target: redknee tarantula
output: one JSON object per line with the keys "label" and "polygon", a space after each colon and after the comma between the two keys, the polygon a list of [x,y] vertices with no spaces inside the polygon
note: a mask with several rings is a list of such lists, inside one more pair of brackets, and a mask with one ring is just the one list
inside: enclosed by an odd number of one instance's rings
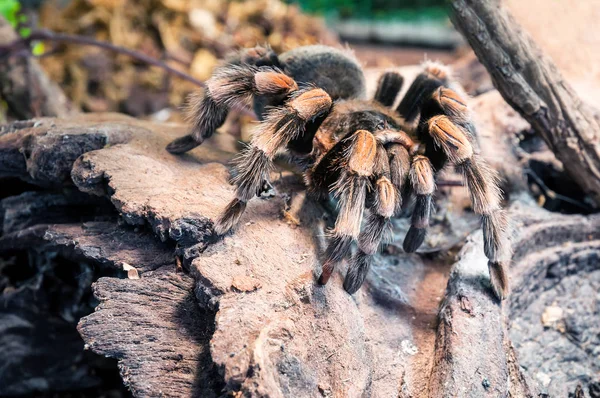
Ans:
{"label": "redknee tarantula", "polygon": [[[286,152],[299,161],[309,193],[324,198],[332,194],[338,201],[339,211],[325,254],[319,283],[326,284],[338,262],[351,257],[344,283],[345,290],[351,294],[360,288],[385,232],[390,228],[390,218],[399,212],[409,197],[415,197],[411,225],[403,243],[405,252],[414,252],[423,243],[431,214],[436,174],[449,163],[461,171],[470,193],[474,211],[482,216],[485,251],[494,292],[502,300],[508,293],[506,259],[509,249],[506,233],[507,217],[501,207],[501,196],[496,175],[474,151],[475,131],[466,103],[444,66],[434,63],[426,63],[395,110],[392,106],[403,84],[403,77],[393,72],[384,73],[379,80],[374,100],[365,100],[365,80],[361,67],[349,52],[321,45],[301,47],[278,55],[270,49],[261,47],[242,50],[214,72],[204,93],[191,102],[193,129],[191,133],[170,143],[166,150],[175,154],[186,152],[199,145],[224,123],[229,109],[252,100],[260,122],[250,144],[238,157],[231,182],[237,186],[236,198],[231,201],[215,224],[215,232],[220,235],[229,231],[239,220],[249,200],[262,192],[277,154]],[[359,248],[352,254],[353,243]]]}

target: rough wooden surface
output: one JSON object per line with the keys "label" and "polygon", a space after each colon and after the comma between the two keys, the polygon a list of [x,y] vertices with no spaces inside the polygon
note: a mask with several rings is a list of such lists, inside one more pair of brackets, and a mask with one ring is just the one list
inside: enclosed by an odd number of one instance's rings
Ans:
{"label": "rough wooden surface", "polygon": [[597,111],[581,101],[550,59],[543,54],[529,35],[517,24],[504,6],[497,0],[480,1],[476,0],[457,0],[452,2],[451,20],[463,34],[492,77],[494,83],[506,101],[524,117],[543,138],[570,175],[584,190],[590,194],[596,205],[600,207],[600,118]]}
{"label": "rough wooden surface", "polygon": [[[459,255],[460,259],[453,267],[444,301],[441,306],[432,379],[430,390],[430,397],[451,397],[460,396],[495,397],[506,396],[509,388],[508,367],[503,341],[504,332],[501,307],[498,301],[490,291],[490,282],[482,246],[483,238],[478,234],[469,239]],[[465,383],[468,378],[471,382]]]}
{"label": "rough wooden surface", "polygon": [[[0,238],[0,249],[38,245],[43,253],[45,246],[72,260],[85,261],[120,274],[98,280],[93,290],[102,303],[95,312],[81,320],[79,329],[89,349],[119,360],[121,375],[136,396],[217,396],[224,392],[273,397],[360,396],[438,397],[455,396],[534,396],[539,391],[574,391],[576,381],[591,389],[596,364],[588,361],[564,379],[558,367],[562,356],[560,345],[540,362],[540,346],[530,343],[536,337],[520,325],[540,328],[539,304],[562,294],[562,285],[540,270],[549,268],[557,253],[547,254],[548,244],[560,247],[559,264],[583,264],[576,271],[594,276],[593,253],[597,221],[594,217],[559,216],[538,209],[523,193],[524,185],[519,183],[518,163],[500,169],[508,184],[513,216],[518,221],[511,298],[502,305],[492,297],[478,233],[468,238],[456,264],[453,254],[468,234],[477,228],[477,219],[466,208],[463,189],[445,189],[437,196],[438,210],[426,250],[420,254],[406,255],[399,249],[407,219],[395,220],[395,238],[376,259],[364,288],[351,297],[342,288],[343,264],[326,287],[317,286],[314,277],[323,244],[323,226],[332,220],[322,206],[306,198],[299,179],[286,172],[273,174],[275,190],[251,202],[237,232],[217,241],[212,234],[212,220],[232,195],[226,164],[235,148],[231,138],[221,134],[184,157],[169,156],[163,148],[174,136],[183,134],[182,126],[152,124],[117,115],[87,115],[67,121],[46,119],[4,127],[0,136],[0,162],[4,176],[19,177],[42,186],[76,188],[115,208],[125,225],[118,225],[114,213],[108,212],[106,220],[72,220],[64,210],[60,225],[45,221],[42,192],[3,202],[4,223],[8,232]],[[475,100],[483,128],[481,148],[493,148],[492,164],[505,164],[514,134],[526,126],[510,108],[498,105],[498,94],[490,93]],[[582,330],[582,352],[592,355],[598,346],[593,337],[598,327],[590,320]],[[42,153],[50,145],[54,159],[69,159],[52,165],[47,156],[31,156],[18,162],[15,153]],[[75,203],[59,196],[47,201],[57,209],[67,208]],[[126,279],[123,263],[137,269],[140,279]],[[182,257],[187,274],[175,271],[175,253]],[[526,372],[518,366],[521,356],[529,362]],[[545,386],[540,380],[540,371],[553,380]],[[544,291],[528,288],[531,279]],[[561,334],[564,348],[572,340]],[[595,278],[584,288],[593,290]],[[529,261],[535,254],[544,261]],[[444,301],[438,323],[438,306]],[[57,145],[66,141],[82,145]],[[570,272],[560,279],[568,283]],[[29,213],[36,222],[26,222]]]}
{"label": "rough wooden surface", "polygon": [[[435,334],[435,312],[444,287],[448,261],[442,261],[432,270],[417,256],[397,257],[402,233],[377,260],[364,291],[354,299],[343,291],[339,277],[325,288],[315,287],[313,273],[319,251],[313,240],[320,219],[325,213],[317,204],[305,202],[298,178],[289,175],[277,180],[275,196],[252,202],[238,232],[211,246],[200,256],[212,237],[210,220],[226,203],[231,192],[224,163],[230,152],[205,146],[182,158],[165,155],[162,147],[182,128],[157,126],[152,130],[135,121],[107,115],[105,137],[125,137],[122,143],[83,154],[74,164],[72,174],[78,188],[108,197],[128,223],[140,226],[148,225],[161,239],[179,244],[178,250],[192,265],[192,273],[199,282],[195,292],[206,311],[218,310],[211,354],[225,376],[225,384],[230,390],[268,391],[275,396],[299,394],[303,386],[311,385],[304,393],[309,396],[320,391],[341,395],[372,391],[385,395],[403,388],[410,392],[422,388],[420,381],[428,366]],[[18,153],[17,146],[26,141],[33,152],[37,150],[36,142],[46,139],[56,140],[62,124],[68,134],[82,140],[97,134],[100,115],[67,122],[45,120],[18,131],[20,139],[4,136],[4,149]],[[456,245],[476,225],[473,217],[455,217],[441,212],[432,235],[439,248]],[[57,241],[82,253],[90,253],[89,247],[101,246],[103,250],[91,251],[116,263],[115,254],[122,257],[126,252],[121,242],[113,250],[86,236],[86,228],[69,227],[70,235]],[[28,168],[47,170],[30,161],[8,170],[14,176],[24,175]],[[92,347],[99,352],[109,352],[104,344],[119,344],[106,336]],[[60,234],[53,225],[53,232],[44,231],[43,239],[67,235],[63,226]],[[282,330],[293,320],[297,323],[294,335],[288,335]],[[30,227],[8,234],[7,239],[20,235],[23,240]],[[51,172],[44,172],[41,181],[58,181]],[[277,335],[287,349],[283,351],[271,342]],[[254,361],[265,360],[259,373]],[[64,169],[52,169],[56,175],[65,174]],[[121,259],[140,269],[145,266]],[[72,148],[65,147],[67,155],[73,153]],[[423,278],[436,283],[424,285]],[[257,333],[266,337],[255,341]],[[272,318],[273,322],[266,326],[264,321]],[[131,380],[143,378],[142,372]],[[191,203],[181,198],[194,198]]]}
{"label": "rough wooden surface", "polygon": [[37,392],[75,390],[98,386],[103,381],[92,371],[98,364],[95,358],[90,358],[83,350],[83,342],[75,330],[77,320],[94,307],[81,302],[81,294],[84,290],[83,286],[89,286],[93,279],[93,272],[84,266],[77,266],[76,272],[82,276],[77,284],[67,279],[62,279],[54,274],[56,263],[50,261],[40,262],[37,266],[44,271],[37,272],[26,282],[15,286],[5,273],[12,269],[5,266],[0,281],[0,348],[2,354],[2,366],[0,366],[0,396],[25,396]]}
{"label": "rough wooden surface", "polygon": [[219,396],[223,383],[210,357],[209,344],[214,328],[214,313],[201,311],[194,295],[194,280],[183,273],[175,273],[175,267],[165,267],[148,273],[142,279],[126,279],[102,278],[94,284],[94,294],[101,302],[94,313],[82,319],[77,327],[86,343],[86,348],[107,356],[119,359],[119,365],[123,380],[135,397],[172,397],[191,396],[208,398]]}
{"label": "rough wooden surface", "polygon": [[[0,279],[0,325],[0,349],[8,358],[7,366],[0,367],[0,396],[42,393],[46,391],[64,391],[98,387],[105,381],[100,375],[105,369],[115,366],[112,362],[84,351],[84,343],[75,328],[80,318],[90,313],[97,304],[90,291],[90,284],[99,277],[110,276],[109,280],[118,283],[123,278],[144,276],[146,271],[174,263],[173,248],[160,242],[148,231],[135,231],[131,228],[118,226],[115,222],[100,221],[81,224],[37,224],[0,236],[0,254],[15,254],[27,248],[30,252],[31,262],[3,263]],[[2,205],[11,210],[4,200]],[[149,302],[146,294],[143,299]]]}
{"label": "rough wooden surface", "polygon": [[[433,344],[436,304],[444,285],[444,270],[450,265],[443,261],[437,270],[429,270],[418,256],[396,258],[399,242],[392,242],[387,254],[380,257],[369,279],[369,287],[358,300],[359,305],[341,289],[340,279],[324,288],[315,287],[312,271],[317,264],[318,248],[313,241],[314,227],[325,213],[318,205],[304,201],[299,180],[289,174],[276,181],[277,192],[271,199],[257,200],[251,204],[238,233],[212,245],[198,258],[212,238],[210,219],[225,205],[231,192],[225,167],[210,160],[226,161],[230,153],[206,146],[183,158],[164,154],[163,147],[181,128],[175,127],[166,134],[167,127],[144,128],[141,123],[106,115],[107,137],[126,137],[127,142],[83,154],[74,164],[72,174],[79,189],[108,197],[127,222],[139,226],[148,225],[162,239],[179,244],[178,250],[192,266],[193,274],[199,282],[196,291],[201,305],[208,311],[219,309],[212,344],[212,357],[224,373],[227,387],[232,390],[268,391],[275,396],[298,394],[304,384],[312,387],[304,392],[309,395],[319,391],[352,395],[361,391],[375,391],[385,395],[404,386],[412,391],[421,387],[412,377],[423,377],[412,366],[413,360],[426,366]],[[446,248],[455,244],[475,227],[474,218],[454,218],[443,213],[438,220],[437,245]],[[8,136],[5,146],[8,152],[21,142],[36,142],[53,137],[64,122],[43,120],[20,131],[21,141]],[[97,133],[100,115],[64,123],[65,130],[70,136],[79,135],[81,140]],[[83,228],[70,227],[70,237],[55,240],[86,254],[96,245]],[[283,333],[282,342],[288,341],[288,352],[272,345],[271,337],[254,342],[257,334]],[[102,246],[101,257],[107,257],[113,265],[118,262],[110,256],[126,254],[122,243],[113,248]],[[433,297],[420,294],[421,277],[435,273],[436,284],[426,287]],[[292,320],[297,321],[296,337],[286,336],[281,329]],[[45,169],[32,162],[9,170],[16,176],[22,175],[25,168]],[[44,231],[43,238],[67,235],[64,231]],[[423,313],[411,307],[407,301],[418,297]],[[264,357],[263,372],[257,371],[255,355]],[[97,352],[108,352],[99,340],[93,347]],[[54,174],[45,172],[41,181],[52,180]],[[26,229],[8,234],[8,240],[20,232],[23,239]],[[265,358],[275,347],[279,357]],[[418,341],[429,342],[430,346],[415,348]],[[267,327],[263,322],[271,317],[274,321]],[[121,260],[141,269],[145,266]],[[53,169],[58,176],[66,170]],[[405,313],[407,317],[397,317],[398,311]],[[194,198],[192,203],[181,198]],[[133,378],[143,378],[143,372]],[[66,146],[67,154],[74,153]]]}
{"label": "rough wooden surface", "polygon": [[528,375],[536,381],[541,392],[554,396],[566,396],[581,385],[589,396],[597,396],[597,389],[600,384],[599,346],[600,326],[599,318],[600,298],[597,293],[600,282],[600,217],[596,215],[586,217],[580,216],[563,216],[522,207],[516,211],[527,211],[519,220],[518,228],[522,231],[517,241],[512,276],[513,294],[506,312],[510,323],[509,336],[519,356],[519,361],[527,370]]}
{"label": "rough wooden surface", "polygon": [[19,195],[7,197],[0,202],[0,213],[3,217],[1,232],[6,236],[14,232],[21,231],[31,226],[42,224],[66,223],[83,221],[102,218],[115,218],[116,214],[109,201],[102,198],[92,198],[73,188],[67,188],[60,191],[44,192],[27,191]]}

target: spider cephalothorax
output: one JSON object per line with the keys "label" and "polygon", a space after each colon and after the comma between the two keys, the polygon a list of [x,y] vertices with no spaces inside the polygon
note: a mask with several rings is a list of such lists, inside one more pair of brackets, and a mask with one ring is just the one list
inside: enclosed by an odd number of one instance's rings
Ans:
{"label": "spider cephalothorax", "polygon": [[[215,233],[224,234],[238,222],[249,200],[261,192],[268,180],[275,156],[286,151],[301,165],[309,193],[323,197],[332,195],[338,199],[339,211],[325,254],[320,283],[327,283],[337,262],[351,258],[343,287],[350,293],[357,291],[365,279],[372,257],[376,252],[393,216],[411,196],[415,199],[410,228],[403,245],[406,252],[415,252],[423,242],[431,213],[436,174],[449,163],[462,172],[472,199],[474,211],[482,216],[485,247],[493,288],[498,298],[504,298],[508,291],[506,268],[509,247],[506,236],[506,216],[500,205],[501,198],[496,175],[474,151],[475,132],[466,103],[443,66],[428,62],[412,84],[396,109],[391,108],[403,84],[403,77],[390,71],[381,76],[373,101],[365,99],[365,80],[359,64],[348,52],[319,45],[303,47],[279,55],[262,47],[244,50],[215,71],[204,92],[192,104],[194,127],[192,133],[173,142],[166,148],[173,153],[182,153],[199,145],[222,125],[230,108],[240,102],[254,101],[255,110],[261,120],[249,146],[240,155],[235,165],[232,181],[237,187],[236,196],[215,223]],[[353,243],[359,248],[352,255]]]}

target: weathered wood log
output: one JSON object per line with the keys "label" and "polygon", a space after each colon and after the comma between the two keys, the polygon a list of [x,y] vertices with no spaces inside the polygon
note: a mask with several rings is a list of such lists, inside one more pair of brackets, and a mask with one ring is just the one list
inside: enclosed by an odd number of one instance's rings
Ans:
{"label": "weathered wood log", "polygon": [[104,198],[93,198],[73,188],[66,188],[60,192],[35,192],[31,191],[18,195],[6,198],[0,201],[0,216],[2,216],[2,223],[0,231],[5,236],[11,233],[23,230],[31,226],[42,224],[73,223],[104,218],[116,218],[116,213],[109,201]]}
{"label": "weathered wood log", "polygon": [[0,396],[29,396],[49,391],[59,392],[63,391],[87,389],[101,385],[102,380],[98,374],[94,374],[94,370],[107,366],[106,361],[98,364],[98,358],[87,355],[83,350],[84,344],[75,328],[78,319],[93,308],[93,304],[80,296],[93,280],[93,271],[85,266],[73,265],[73,273],[62,270],[62,275],[71,274],[81,275],[75,285],[55,275],[53,271],[58,263],[49,261],[44,262],[38,265],[45,270],[37,273],[28,280],[17,284],[5,279],[9,270],[18,274],[18,270],[14,270],[2,263],[4,269],[0,279],[0,347],[2,354],[2,365],[0,369]]}
{"label": "weathered wood log", "polygon": [[19,121],[0,127],[0,177],[18,177],[41,186],[60,186],[72,184],[70,175],[73,163],[78,157],[87,152],[128,141],[131,134],[127,128],[117,128],[125,122],[134,120],[124,115],[114,115],[107,124],[107,118],[89,116],[85,119],[90,123],[83,128],[80,120],[75,117],[63,120],[59,128],[55,130],[52,119],[43,119],[35,121]]}
{"label": "weathered wood log", "polygon": [[454,0],[452,4],[451,18],[454,24],[467,40],[492,77],[494,84],[507,102],[523,116],[544,139],[552,151],[563,164],[569,174],[592,198],[600,207],[600,118],[598,111],[583,103],[563,77],[549,58],[543,54],[530,36],[517,24],[504,6],[497,0]]}
{"label": "weathered wood log", "polygon": [[73,261],[82,261],[91,262],[105,269],[111,269],[115,271],[124,271],[122,275],[127,275],[128,271],[135,269],[130,275],[138,276],[166,265],[171,264],[175,261],[172,245],[154,241],[153,233],[144,230],[135,232],[129,227],[118,226],[116,222],[98,221],[79,224],[56,224],[50,225],[40,224],[7,234],[0,237],[0,251],[22,250],[35,247],[42,251],[55,251],[63,257]]}
{"label": "weathered wood log", "polygon": [[[44,156],[29,157],[26,161],[1,162],[3,175],[24,178],[33,183],[71,186],[109,200],[129,226],[118,227],[113,221],[83,225],[39,226],[15,222],[7,245],[17,245],[19,240],[51,243],[56,251],[115,269],[126,263],[142,271],[140,280],[105,278],[96,283],[95,292],[103,303],[95,313],[81,320],[79,329],[90,350],[120,359],[121,374],[136,396],[220,394],[220,389],[234,393],[280,397],[329,396],[455,396],[458,391],[476,396],[533,396],[538,390],[539,375],[521,369],[517,358],[524,354],[531,369],[562,360],[558,349],[542,362],[534,359],[540,348],[530,349],[528,334],[511,341],[515,319],[539,324],[539,312],[533,301],[518,302],[521,297],[536,298],[526,292],[532,277],[547,294],[560,295],[560,283],[540,283],[540,265],[520,253],[544,257],[549,243],[573,249],[560,258],[592,258],[587,238],[598,224],[595,218],[559,216],[540,210],[522,195],[525,188],[511,146],[511,136],[527,123],[505,121],[518,118],[510,108],[497,103],[498,93],[491,92],[478,99],[478,115],[486,127],[480,137],[482,150],[493,148],[492,164],[498,164],[507,183],[515,219],[523,221],[517,232],[512,299],[501,306],[491,294],[480,243],[471,237],[453,270],[444,295],[453,257],[444,253],[461,245],[463,238],[476,228],[477,218],[465,208],[461,193],[445,190],[438,200],[439,209],[425,254],[405,255],[398,248],[407,219],[395,221],[395,239],[376,259],[363,290],[350,297],[341,288],[343,265],[327,287],[316,286],[314,277],[321,253],[323,229],[329,215],[320,205],[306,198],[299,179],[288,173],[274,174],[274,193],[251,202],[236,233],[215,241],[211,222],[232,196],[226,165],[235,147],[230,137],[220,135],[181,158],[165,153],[163,145],[184,132],[183,126],[154,124],[114,115],[89,115],[68,121],[48,119],[6,128],[0,138],[0,152],[10,159],[25,148],[31,153],[41,153],[46,143],[59,143],[66,136],[77,142],[116,143],[112,145],[54,145],[54,158],[66,157],[59,167],[50,167]],[[580,374],[565,379],[564,387],[570,390],[576,380],[590,387],[595,365],[586,361]],[[175,273],[173,265],[162,266],[177,253],[182,256],[191,277]],[[583,232],[559,227],[570,219],[576,225],[588,220]],[[553,233],[541,239],[533,232],[540,225]],[[153,238],[144,231],[146,226],[163,242],[142,245]],[[443,297],[445,302],[438,325],[437,308]],[[555,393],[555,385],[539,383],[543,389]],[[591,275],[593,266],[579,267]],[[587,338],[589,349],[599,346]],[[594,333],[596,325],[586,324]],[[550,377],[560,377],[555,369]]]}
{"label": "weathered wood log", "polygon": [[158,270],[149,272],[140,279],[101,278],[94,285],[94,294],[101,302],[94,313],[82,319],[77,328],[86,342],[86,348],[103,355],[118,359],[123,381],[135,397],[220,397],[223,382],[210,356],[209,342],[214,329],[214,313],[200,310],[194,295],[194,280],[188,276],[175,271],[175,267],[163,267]]}
{"label": "weathered wood log", "polygon": [[[441,306],[432,378],[429,384],[429,397],[436,397],[501,397],[507,395],[509,388],[509,373],[503,336],[505,332],[502,317],[501,307],[489,288],[489,276],[482,247],[483,241],[480,233],[469,239],[459,255],[460,259],[453,267],[448,284],[448,288],[444,301]],[[464,383],[470,378],[471,383]]]}
{"label": "weathered wood log", "polygon": [[527,370],[528,375],[536,381],[540,391],[551,396],[566,396],[581,385],[590,396],[600,381],[600,368],[597,361],[600,326],[597,310],[600,300],[597,293],[600,286],[600,216],[563,216],[534,209],[520,205],[514,210],[523,215],[517,219],[521,232],[515,245],[514,264],[512,275],[513,292],[506,312],[510,323],[509,337],[519,357],[519,361]]}
{"label": "weathered wood log", "polygon": [[[275,183],[278,194],[269,200],[257,200],[250,206],[240,232],[212,246],[204,254],[210,262],[198,263],[200,253],[212,239],[211,219],[225,205],[231,193],[225,167],[209,160],[215,159],[224,162],[231,154],[210,144],[183,158],[164,154],[164,146],[174,134],[181,133],[179,126],[171,130],[164,126],[138,127],[144,123],[132,121],[111,122],[109,118],[105,122],[109,136],[122,136],[119,130],[129,132],[128,142],[83,154],[73,165],[74,180],[79,189],[107,196],[130,224],[148,224],[163,240],[176,241],[192,266],[192,273],[198,281],[197,296],[207,311],[219,308],[216,331],[212,341],[212,357],[224,372],[226,385],[231,390],[261,391],[276,395],[300,394],[305,385],[304,397],[321,390],[344,394],[360,391],[379,391],[384,395],[397,390],[402,382],[411,391],[422,387],[414,380],[423,374],[398,360],[398,353],[409,362],[426,362],[433,343],[435,312],[444,284],[443,271],[426,271],[424,262],[414,255],[400,260],[393,255],[381,256],[369,280],[370,288],[358,307],[342,289],[340,279],[325,288],[315,287],[312,273],[319,253],[313,241],[314,229],[324,212],[317,204],[306,202],[299,191],[302,187],[297,177],[286,175]],[[256,357],[272,351],[271,339],[255,341],[256,334],[280,333],[281,323],[273,323],[266,330],[262,320],[274,317],[279,312],[275,319],[294,319],[298,321],[297,336],[287,343],[290,349],[262,364],[260,373],[256,367]],[[455,216],[442,213],[437,224],[438,232],[432,235],[439,247],[456,245],[475,225],[475,218],[467,216],[449,227],[447,221]],[[43,121],[20,131],[21,140],[5,139],[7,151],[13,151],[15,142],[35,143],[59,131],[62,121]],[[411,320],[395,316],[398,302],[403,312],[414,314],[405,301],[419,294],[425,314],[415,313],[419,323],[427,319],[428,326],[415,328]],[[89,122],[79,118],[79,129],[71,128],[73,121],[65,123],[67,134],[85,136],[96,131],[99,116],[89,116]],[[424,287],[434,298],[412,287],[421,285],[424,273],[436,275],[436,285]],[[40,169],[34,161],[9,170],[15,177],[32,167]],[[64,174],[65,170],[54,169],[53,173],[43,173],[42,182]],[[71,233],[77,240],[74,246],[86,253],[79,234]],[[421,349],[415,349],[417,340],[430,342]],[[121,251],[103,247],[103,256]],[[256,276],[244,268],[249,266],[256,267]],[[389,252],[394,253],[400,243],[394,243]],[[135,375],[143,384],[144,372]],[[329,366],[335,355],[338,366]],[[44,238],[58,234],[45,232]],[[193,202],[182,202],[182,198],[190,198]],[[38,147],[32,143],[31,150],[35,152]],[[235,320],[242,315],[243,324]],[[233,321],[236,327],[225,327]],[[262,253],[267,258],[255,258]],[[231,245],[242,251],[229,249]],[[253,285],[257,279],[261,287]],[[196,271],[202,265],[207,269]]]}
{"label": "weathered wood log", "polygon": [[[211,376],[200,380],[196,365],[203,357],[209,371],[214,367],[206,359],[209,352],[207,342],[214,324],[214,314],[201,312],[194,297],[193,279],[175,271],[174,248],[157,240],[149,231],[136,231],[131,227],[118,226],[115,222],[90,222],[84,224],[24,225],[22,229],[0,237],[0,252],[11,251],[35,247],[40,259],[44,259],[43,253],[49,254],[48,258],[67,258],[75,263],[56,262],[63,267],[60,275],[69,275],[68,267],[75,267],[80,293],[71,300],[67,287],[40,281],[59,280],[48,265],[38,271],[32,283],[20,286],[14,292],[4,286],[0,318],[4,327],[0,332],[0,346],[5,353],[11,353],[10,365],[0,370],[0,395],[33,393],[37,391],[78,389],[98,386],[102,380],[92,375],[97,359],[83,353],[83,343],[73,327],[79,318],[92,309],[87,301],[91,282],[99,276],[108,275],[113,277],[101,279],[94,289],[100,300],[105,298],[105,288],[112,292],[111,300],[100,307],[103,311],[90,316],[80,325],[83,336],[100,327],[107,335],[102,338],[90,338],[88,342],[91,348],[107,356],[121,359],[122,370],[127,368],[132,380],[128,385],[137,396],[157,396],[162,389],[164,396],[216,396],[207,394],[219,378],[212,370]],[[70,322],[64,321],[47,303],[63,300],[66,308],[60,310],[62,315],[76,307],[83,309]],[[133,373],[139,368],[147,377],[154,371],[168,376],[168,384],[165,378],[156,378],[155,384],[143,382]],[[138,347],[132,363],[127,361],[127,347]],[[43,337],[49,333],[58,337],[60,341],[51,341]],[[164,346],[170,347],[174,354],[166,357]],[[162,339],[147,337],[154,330]],[[29,374],[28,378],[15,376],[15,372]],[[140,339],[154,347],[134,343]],[[124,280],[115,278],[118,274],[130,278]],[[52,363],[50,372],[45,363]]]}

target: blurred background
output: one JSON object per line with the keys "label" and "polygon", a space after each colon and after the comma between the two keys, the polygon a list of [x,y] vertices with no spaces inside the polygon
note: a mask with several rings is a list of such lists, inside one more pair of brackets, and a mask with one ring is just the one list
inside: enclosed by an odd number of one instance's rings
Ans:
{"label": "blurred background", "polygon": [[[419,63],[427,58],[450,62],[455,59],[463,43],[459,35],[451,26],[445,12],[443,0],[365,0],[350,2],[339,0],[240,0],[234,1],[204,0],[0,0],[0,11],[25,37],[32,29],[44,28],[57,32],[86,36],[127,48],[167,62],[171,66],[201,80],[206,80],[219,60],[232,50],[266,43],[279,52],[309,44],[349,45],[366,67],[385,67]],[[197,89],[195,85],[172,76],[163,70],[101,48],[60,43],[40,43],[34,48],[43,68],[52,80],[60,85],[75,108],[85,111],[117,111],[140,117],[152,117],[160,120],[177,121],[181,119],[178,109],[190,92]]]}

